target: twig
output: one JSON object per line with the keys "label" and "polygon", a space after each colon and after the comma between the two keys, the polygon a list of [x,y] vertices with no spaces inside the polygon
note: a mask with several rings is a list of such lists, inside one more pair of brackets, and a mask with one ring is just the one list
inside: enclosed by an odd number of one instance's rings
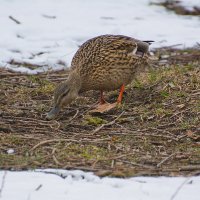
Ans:
{"label": "twig", "polygon": [[159,163],[158,162],[157,167],[159,167],[164,163],[170,159],[172,157],[178,153],[174,153],[169,156],[165,158]]}
{"label": "twig", "polygon": [[192,96],[200,95],[200,92],[198,92],[190,94]]}
{"label": "twig", "polygon": [[200,165],[187,165],[189,166],[185,166],[179,167],[179,171],[189,171],[200,170]]}
{"label": "twig", "polygon": [[9,61],[6,63],[13,65],[17,65],[21,66],[22,65],[27,67],[31,69],[31,67],[34,68],[34,67],[38,67],[39,69],[39,67],[48,66],[47,64],[41,65],[43,64],[33,64],[28,62],[18,61],[17,61],[13,59]]}
{"label": "twig", "polygon": [[194,172],[190,174],[188,178],[184,181],[183,180],[183,184],[182,182],[180,186],[179,186],[171,197],[170,200],[173,200],[176,196],[186,183],[187,182],[194,176],[195,176],[200,174],[200,171],[196,171],[198,172]]}
{"label": "twig", "polygon": [[111,164],[111,168],[114,168],[115,160],[112,160]]}
{"label": "twig", "polygon": [[179,112],[174,113],[171,117],[168,118],[170,119],[180,114],[192,109],[193,108],[188,108]]}
{"label": "twig", "polygon": [[35,191],[39,191],[42,186],[42,184],[40,184],[35,190]]}
{"label": "twig", "polygon": [[186,183],[187,182],[192,178],[190,177],[189,177],[180,184],[182,185],[179,185],[179,186],[173,194],[170,199],[171,200],[173,200],[179,192],[181,189]]}
{"label": "twig", "polygon": [[93,134],[97,133],[99,131],[103,128],[107,126],[109,126],[115,124],[118,119],[123,115],[125,111],[124,110],[121,114],[112,121],[108,123],[104,124],[103,124],[95,129],[92,133]]}
{"label": "twig", "polygon": [[56,19],[56,16],[54,16],[43,14],[42,16],[46,18],[52,19]]}
{"label": "twig", "polygon": [[6,175],[7,175],[7,171],[4,171],[4,173],[2,179],[0,190],[0,199],[2,196],[2,194],[5,183]]}
{"label": "twig", "polygon": [[[130,153],[124,154],[117,156],[108,158],[110,157],[107,158],[99,159],[97,159],[92,165],[93,170],[95,166],[99,161],[110,161],[111,160],[113,162],[117,160],[127,156],[133,155],[136,153],[134,152],[135,153]],[[112,163],[111,164],[112,166]]]}
{"label": "twig", "polygon": [[78,143],[79,141],[78,140],[66,139],[52,139],[50,140],[46,140],[41,142],[37,144],[32,148],[31,149],[30,151],[33,151],[40,146],[48,143],[57,142],[62,142],[66,141],[70,142],[74,142]]}
{"label": "twig", "polygon": [[21,24],[21,22],[14,18],[15,17],[9,16],[9,18],[17,24]]}
{"label": "twig", "polygon": [[31,196],[35,191],[39,191],[42,186],[42,184],[39,185],[32,191],[28,194],[27,200],[31,200]]}
{"label": "twig", "polygon": [[152,130],[150,129],[155,130],[159,132],[168,134],[172,136],[175,136],[170,132],[166,130],[162,129],[160,129],[151,127],[148,129]]}
{"label": "twig", "polygon": [[141,164],[134,162],[127,161],[121,160],[120,159],[121,162],[133,165],[133,166],[137,166],[145,168],[149,168],[154,169],[154,167],[149,165]]}
{"label": "twig", "polygon": [[33,147],[29,150],[32,151],[33,151],[40,146],[48,143],[57,142],[70,142],[79,143],[83,144],[85,142],[96,143],[102,141],[109,141],[109,140],[107,137],[106,139],[102,139],[90,140],[87,139],[79,141],[80,140],[70,139],[57,139],[45,140],[37,144]]}
{"label": "twig", "polygon": [[59,166],[63,166],[63,164],[58,161],[55,155],[56,149],[55,147],[52,151],[52,157],[55,163]]}
{"label": "twig", "polygon": [[69,123],[73,120],[75,119],[79,112],[79,110],[77,110],[75,114],[68,122]]}

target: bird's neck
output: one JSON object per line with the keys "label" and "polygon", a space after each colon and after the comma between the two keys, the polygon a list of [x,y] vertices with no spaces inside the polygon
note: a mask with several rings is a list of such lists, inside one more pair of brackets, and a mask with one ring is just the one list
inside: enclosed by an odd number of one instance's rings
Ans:
{"label": "bird's neck", "polygon": [[81,84],[82,86],[81,82],[81,78],[79,74],[80,73],[78,73],[74,70],[75,71],[71,71],[69,75],[67,81],[69,85],[70,83],[71,88],[74,88],[72,89],[77,91],[78,94],[81,88]]}

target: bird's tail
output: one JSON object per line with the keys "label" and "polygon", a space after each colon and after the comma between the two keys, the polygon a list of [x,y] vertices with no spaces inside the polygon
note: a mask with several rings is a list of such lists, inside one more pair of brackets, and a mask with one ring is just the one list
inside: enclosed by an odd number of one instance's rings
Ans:
{"label": "bird's tail", "polygon": [[142,41],[148,43],[150,45],[154,42],[156,41],[148,40],[146,41]]}

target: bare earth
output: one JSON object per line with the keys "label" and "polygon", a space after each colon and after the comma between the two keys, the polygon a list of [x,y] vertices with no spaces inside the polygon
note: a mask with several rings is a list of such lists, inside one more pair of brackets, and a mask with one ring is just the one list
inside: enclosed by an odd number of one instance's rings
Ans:
{"label": "bare earth", "polygon": [[[145,175],[165,175],[170,176],[189,175],[200,172],[200,49],[174,50],[170,48],[156,49],[156,54],[160,59],[156,69],[140,75],[131,85],[127,87],[122,106],[118,108],[103,114],[93,114],[89,112],[98,100],[99,91],[91,91],[86,93],[63,111],[57,119],[52,121],[46,121],[45,116],[50,109],[53,91],[57,83],[66,79],[68,71],[51,72],[38,75],[25,75],[12,72],[1,68],[0,73],[0,168],[17,170],[39,168],[49,168],[80,169],[88,171],[94,171],[96,175],[104,176],[108,175],[122,177]],[[106,94],[107,102],[115,102],[119,91],[114,91]],[[14,149],[14,153],[8,154],[8,149]]]}

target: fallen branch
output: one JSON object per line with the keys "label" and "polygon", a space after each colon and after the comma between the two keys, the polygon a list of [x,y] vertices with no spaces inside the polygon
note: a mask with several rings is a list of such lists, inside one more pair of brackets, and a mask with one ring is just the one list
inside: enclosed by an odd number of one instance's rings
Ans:
{"label": "fallen branch", "polygon": [[63,164],[58,161],[55,155],[56,149],[55,147],[52,151],[52,157],[55,163],[59,166],[63,166]]}
{"label": "fallen branch", "polygon": [[134,152],[135,153],[130,153],[124,154],[117,156],[108,158],[98,159],[92,164],[92,168],[94,169],[95,165],[100,161],[112,161],[112,162],[118,159],[120,159],[127,156],[133,155],[136,153]]}
{"label": "fallen branch", "polygon": [[5,183],[6,176],[7,174],[7,170],[6,172],[5,170],[3,175],[1,184],[0,189],[0,199],[2,196],[2,194]]}
{"label": "fallen branch", "polygon": [[115,124],[118,119],[123,115],[125,111],[124,110],[121,114],[112,121],[108,123],[104,124],[103,124],[95,129],[92,133],[93,134],[97,133],[99,131],[105,127],[108,126]]}
{"label": "fallen branch", "polygon": [[9,18],[17,24],[21,24],[21,22],[14,18],[15,17],[9,16]]}
{"label": "fallen branch", "polygon": [[88,142],[92,143],[96,143],[102,141],[107,141],[110,139],[105,138],[107,139],[100,139],[92,140],[84,139],[86,140],[82,140],[78,141],[80,140],[70,139],[57,139],[45,140],[37,144],[33,147],[29,150],[32,151],[33,151],[40,146],[46,144],[54,142],[69,142],[80,143],[82,144],[86,142],[86,143]]}
{"label": "fallen branch", "polygon": [[174,153],[172,154],[161,161],[161,162],[157,164],[157,167],[159,167],[164,163],[174,156],[175,155],[178,153]]}
{"label": "fallen branch", "polygon": [[198,172],[191,173],[189,177],[181,183],[174,193],[171,197],[170,200],[173,200],[179,192],[187,182],[189,182],[190,179],[194,176],[199,175],[200,171],[196,171]]}
{"label": "fallen branch", "polygon": [[32,69],[41,67],[48,66],[47,64],[41,65],[43,64],[34,64],[27,62],[21,61],[17,61],[13,59],[12,59],[6,63],[9,63],[7,64],[13,65],[22,66]]}
{"label": "fallen branch", "polygon": [[149,168],[154,169],[154,167],[149,165],[141,164],[134,162],[127,161],[121,160],[120,159],[121,162],[133,165],[134,166],[142,167],[145,168]]}
{"label": "fallen branch", "polygon": [[170,200],[173,200],[179,192],[181,189],[182,187],[183,189],[183,186],[192,178],[190,177],[186,178],[181,184],[181,186],[180,184],[174,193],[171,197]]}
{"label": "fallen branch", "polygon": [[44,14],[42,16],[46,18],[52,19],[56,19],[56,16],[51,15],[53,16]]}
{"label": "fallen branch", "polygon": [[77,110],[75,114],[68,122],[69,123],[74,120],[77,116],[79,112],[79,110]]}
{"label": "fallen branch", "polygon": [[183,166],[178,169],[181,171],[193,171],[198,170],[199,172],[200,168],[200,165],[193,165],[195,166],[191,165],[187,165],[189,166]]}
{"label": "fallen branch", "polygon": [[79,141],[78,140],[66,139],[52,139],[50,140],[46,140],[41,142],[37,144],[33,147],[32,147],[30,151],[33,151],[40,146],[48,143],[57,142],[63,142],[67,141],[70,142],[74,142],[79,143]]}

